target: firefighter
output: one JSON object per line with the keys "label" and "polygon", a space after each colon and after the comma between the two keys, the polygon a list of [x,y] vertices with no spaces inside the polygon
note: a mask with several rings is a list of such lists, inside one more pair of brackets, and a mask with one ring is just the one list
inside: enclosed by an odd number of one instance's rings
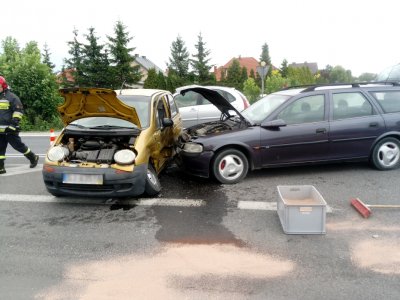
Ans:
{"label": "firefighter", "polygon": [[23,106],[19,98],[15,94],[10,91],[7,83],[4,77],[0,76],[0,174],[6,173],[4,164],[7,145],[9,144],[16,150],[23,154],[30,162],[30,168],[34,168],[38,164],[39,156],[32,152],[21,140],[19,133],[20,129],[19,124],[23,114]]}

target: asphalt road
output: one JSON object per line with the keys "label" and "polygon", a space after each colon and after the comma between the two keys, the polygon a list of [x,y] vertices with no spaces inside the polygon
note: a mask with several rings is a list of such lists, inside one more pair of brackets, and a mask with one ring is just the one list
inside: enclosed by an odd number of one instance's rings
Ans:
{"label": "asphalt road", "polygon": [[[241,183],[234,185],[221,185],[212,181],[189,176],[172,167],[160,176],[163,190],[157,199],[127,199],[120,201],[113,199],[55,198],[47,193],[42,181],[40,169],[30,170],[24,158],[14,157],[7,160],[7,176],[0,176],[0,299],[203,299],[207,297],[213,299],[400,299],[400,209],[374,209],[370,218],[364,220],[349,204],[350,197],[358,197],[367,203],[386,204],[400,204],[399,170],[387,172],[376,171],[365,164],[353,164],[273,169],[253,172]],[[279,196],[277,190],[277,185],[314,185],[326,200],[330,212],[326,214],[326,234],[285,234],[274,206]]]}

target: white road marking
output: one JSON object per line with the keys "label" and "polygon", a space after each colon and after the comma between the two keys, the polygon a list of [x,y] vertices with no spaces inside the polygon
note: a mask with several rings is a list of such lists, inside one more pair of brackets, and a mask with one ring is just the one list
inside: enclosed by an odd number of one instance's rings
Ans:
{"label": "white road marking", "polygon": [[0,175],[0,178],[3,177],[11,176],[29,173],[37,172],[42,171],[43,164],[39,164],[34,168],[29,168],[29,163],[25,164],[27,165],[20,165],[16,167],[13,167],[7,168],[7,164],[6,167],[6,173]]}
{"label": "white road marking", "polygon": [[[251,201],[239,201],[238,204],[238,208],[241,209],[255,210],[259,210],[276,211],[277,209],[277,203],[275,202],[252,201]],[[332,208],[328,205],[326,207],[326,211],[327,213],[331,213],[333,212]]]}
{"label": "white road marking", "polygon": [[16,202],[51,203],[74,204],[85,204],[108,205],[118,204],[123,205],[153,206],[166,206],[189,207],[198,207],[203,206],[207,203],[203,200],[193,199],[180,199],[166,198],[168,199],[152,198],[125,200],[118,201],[114,198],[106,199],[73,197],[74,198],[62,197],[56,197],[49,195],[40,195],[8,194],[0,194],[0,201],[5,202]]}

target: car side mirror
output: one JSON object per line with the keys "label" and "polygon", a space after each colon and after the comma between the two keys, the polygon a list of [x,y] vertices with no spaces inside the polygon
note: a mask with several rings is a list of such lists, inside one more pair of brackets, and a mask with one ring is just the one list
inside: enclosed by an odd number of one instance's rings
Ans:
{"label": "car side mirror", "polygon": [[287,125],[285,121],[282,119],[275,119],[277,120],[267,121],[262,123],[260,127],[272,129],[276,129],[280,127],[283,127]]}
{"label": "car side mirror", "polygon": [[174,124],[172,119],[168,118],[164,118],[163,117],[162,122],[163,127],[170,127],[174,125],[172,124]]}

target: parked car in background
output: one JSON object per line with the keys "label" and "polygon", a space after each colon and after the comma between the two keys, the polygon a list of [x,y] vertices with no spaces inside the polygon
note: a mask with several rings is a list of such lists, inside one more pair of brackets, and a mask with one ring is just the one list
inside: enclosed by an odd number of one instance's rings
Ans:
{"label": "parked car in background", "polygon": [[45,185],[48,191],[55,196],[70,195],[110,197],[136,196],[145,193],[149,195],[156,195],[161,189],[158,175],[164,168],[175,153],[174,148],[181,132],[181,122],[179,112],[176,106],[171,93],[160,90],[136,89],[115,91],[107,89],[93,88],[71,88],[59,90],[65,101],[58,109],[65,126],[46,155],[42,173]]}
{"label": "parked car in background", "polygon": [[[250,170],[265,168],[321,163],[351,161],[368,161],[379,170],[390,170],[399,167],[400,161],[400,87],[398,83],[376,84],[354,84],[313,86],[283,90],[269,95],[253,104],[241,113],[217,92],[203,87],[198,87],[182,90],[181,93],[198,93],[221,109],[222,115],[221,120],[197,125],[188,128],[182,132],[179,158],[184,169],[193,174],[204,177],[214,176],[220,183],[235,183],[243,179]],[[229,113],[235,109],[235,114]]]}
{"label": "parked car in background", "polygon": [[[183,95],[178,92],[181,90],[190,87],[196,87],[194,86],[187,86],[176,89],[177,93],[173,95],[178,106],[182,119],[184,129],[185,128],[202,123],[219,120],[221,116],[221,111],[200,94],[189,91]],[[250,106],[249,102],[244,94],[234,88],[218,86],[207,86],[207,88],[217,92],[227,100],[236,110],[241,111]]]}

